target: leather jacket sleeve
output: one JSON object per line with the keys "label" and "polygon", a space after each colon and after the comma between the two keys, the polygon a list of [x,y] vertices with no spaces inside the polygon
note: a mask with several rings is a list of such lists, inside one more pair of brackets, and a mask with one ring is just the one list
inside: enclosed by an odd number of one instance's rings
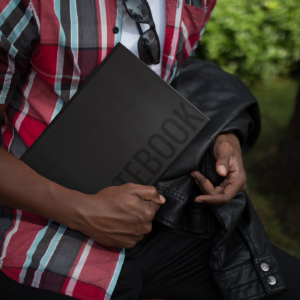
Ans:
{"label": "leather jacket sleeve", "polygon": [[[212,244],[210,264],[212,274],[223,295],[223,299],[230,300],[249,300],[260,299],[285,290],[286,286],[279,266],[266,233],[256,213],[248,196],[245,192],[239,193],[228,205],[210,206],[204,204],[196,205],[194,201],[195,184],[189,173],[193,170],[198,169],[217,186],[222,179],[215,171],[215,161],[212,151],[213,142],[218,135],[227,132],[235,132],[241,143],[243,153],[249,150],[255,143],[259,135],[261,126],[259,108],[256,100],[247,87],[236,77],[227,73],[215,65],[191,58],[187,62],[176,79],[171,83],[173,87],[208,117],[210,121],[202,131],[175,161],[156,185],[157,189],[165,196],[167,200],[157,213],[156,219],[165,229],[176,233],[202,237],[212,238]],[[276,277],[276,284],[272,285],[268,283],[268,276]],[[263,271],[261,263],[269,264],[269,271]]]}
{"label": "leather jacket sleeve", "polygon": [[190,58],[181,70],[179,75],[170,85],[207,116],[210,120],[206,126],[197,136],[175,161],[163,176],[156,186],[160,192],[169,193],[173,192],[174,196],[169,196],[165,205],[161,207],[156,216],[157,220],[173,229],[178,227],[182,213],[192,192],[194,182],[191,176],[189,175],[191,171],[201,168],[201,162],[206,161],[205,157],[210,154],[209,150],[218,135],[225,132],[234,131],[240,139],[243,152],[247,151],[255,142],[259,136],[260,128],[260,117],[259,108],[256,100],[247,87],[236,77],[223,71],[221,68],[213,64],[204,62],[194,58]]}

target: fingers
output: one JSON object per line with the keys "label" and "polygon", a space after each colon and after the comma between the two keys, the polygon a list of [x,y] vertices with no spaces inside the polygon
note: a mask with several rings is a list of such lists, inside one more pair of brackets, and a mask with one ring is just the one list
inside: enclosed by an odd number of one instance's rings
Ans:
{"label": "fingers", "polygon": [[130,183],[119,186],[114,186],[106,188],[89,198],[91,204],[87,206],[88,210],[82,218],[84,221],[81,232],[92,237],[103,245],[115,245],[130,248],[132,247],[147,234],[151,232],[152,228],[152,222],[158,209],[165,202],[165,198],[159,194],[155,187],[151,186],[144,186]]}
{"label": "fingers", "polygon": [[103,237],[99,237],[95,236],[92,237],[95,241],[102,245],[104,245],[112,247],[121,247],[127,249],[133,248],[138,242],[144,238],[144,235],[137,236],[135,235],[117,235],[119,234],[108,237],[105,238],[107,239],[103,239]]}
{"label": "fingers", "polygon": [[194,178],[200,189],[204,195],[197,196],[195,200],[197,202],[216,204],[228,204],[233,199],[237,192],[245,191],[246,187],[246,173],[244,169],[240,145],[239,141],[236,135],[232,133],[226,133],[218,136],[214,144],[213,152],[216,160],[216,172],[221,176],[225,177],[224,181],[218,186],[213,186],[212,183],[199,172],[195,171],[191,174]]}
{"label": "fingers", "polygon": [[224,180],[220,185],[220,186],[215,187],[215,191],[213,194],[203,195],[196,197],[195,201],[198,202],[220,205],[221,204],[228,204],[234,198],[238,191],[237,186],[234,181],[232,182],[229,180]]}
{"label": "fingers", "polygon": [[215,188],[211,182],[204,176],[198,171],[195,171],[191,173],[191,175],[195,180],[196,183],[199,187],[203,194],[214,194]]}
{"label": "fingers", "polygon": [[165,203],[165,198],[161,195],[160,195],[155,187],[151,186],[147,186],[132,184],[128,184],[132,186],[129,186],[134,190],[130,193],[133,194],[135,194],[137,196],[141,199],[146,201],[150,201],[158,205],[161,205]]}
{"label": "fingers", "polygon": [[214,152],[216,160],[216,170],[219,175],[224,177],[228,174],[229,168],[229,164],[234,152],[234,150],[231,144],[226,141],[222,141],[224,142],[218,143],[215,147]]}
{"label": "fingers", "polygon": [[219,205],[225,204],[229,204],[230,202],[234,197],[234,196],[232,197],[229,195],[221,193],[222,194],[210,195],[202,195],[195,198],[195,202],[208,204]]}
{"label": "fingers", "polygon": [[195,181],[204,195],[201,195],[195,198],[195,202],[202,203],[218,205],[223,204],[228,204],[234,198],[237,193],[246,190],[246,183],[243,175],[239,172],[230,172],[225,179],[220,185],[215,187],[209,180],[198,171],[195,171],[190,174],[195,178]]}
{"label": "fingers", "polygon": [[213,150],[214,156],[216,160],[216,170],[219,175],[224,177],[227,176],[227,175],[230,170],[230,166],[232,161],[236,156],[241,157],[241,149],[239,140],[235,134],[233,133],[225,133],[227,134],[222,134],[218,136],[214,144]]}

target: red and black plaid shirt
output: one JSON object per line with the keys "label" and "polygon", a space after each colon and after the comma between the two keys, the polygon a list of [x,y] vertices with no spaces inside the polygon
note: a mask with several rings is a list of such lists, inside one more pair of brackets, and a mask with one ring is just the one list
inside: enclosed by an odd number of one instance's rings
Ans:
{"label": "red and black plaid shirt", "polygon": [[[5,121],[1,129],[4,149],[19,157],[29,148],[57,114],[121,38],[122,14],[121,0],[0,0],[0,104],[8,103],[5,115]],[[109,299],[114,289],[124,258],[124,252],[97,244],[92,239],[52,221],[15,209],[0,205],[0,267],[5,274],[16,281],[35,287],[45,289],[83,299]],[[197,45],[204,27],[217,0],[192,0],[188,1],[178,0],[166,0],[166,28],[161,77],[169,83],[175,73],[175,69],[181,67],[192,51]],[[112,31],[115,26],[121,30],[116,34]]]}

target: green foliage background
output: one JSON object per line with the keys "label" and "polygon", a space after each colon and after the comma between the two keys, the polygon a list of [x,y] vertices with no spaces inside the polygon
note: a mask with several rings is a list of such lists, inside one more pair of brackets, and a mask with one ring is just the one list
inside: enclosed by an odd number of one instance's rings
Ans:
{"label": "green foliage background", "polygon": [[219,0],[212,15],[211,19],[208,23],[196,55],[200,58],[207,61],[213,61],[220,65],[224,70],[237,75],[249,84],[255,81],[262,80],[272,80],[278,76],[287,74],[292,70],[299,67],[300,63],[300,0],[254,0],[250,1],[242,0]]}
{"label": "green foliage background", "polygon": [[271,171],[276,168],[280,145],[283,141],[295,108],[296,93],[299,86],[299,74],[296,81],[289,76],[293,71],[300,70],[300,0],[254,0],[250,1],[242,0],[218,0],[217,4],[199,46],[196,51],[196,56],[201,59],[215,62],[225,70],[240,77],[249,86],[259,102],[262,120],[262,131],[259,139],[254,147],[243,157],[248,180],[248,186],[247,191],[272,243],[300,259],[300,237],[291,234],[286,228],[286,220],[283,215],[281,203],[285,203],[287,199],[280,196],[273,191],[266,191],[264,184],[269,183]]}

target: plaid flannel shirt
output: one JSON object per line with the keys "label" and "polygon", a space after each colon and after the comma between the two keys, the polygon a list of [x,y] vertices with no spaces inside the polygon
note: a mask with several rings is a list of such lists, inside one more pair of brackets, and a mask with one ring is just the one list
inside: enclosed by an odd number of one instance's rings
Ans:
{"label": "plaid flannel shirt", "polygon": [[[1,0],[0,5],[0,104],[9,103],[1,127],[3,148],[18,157],[26,151],[74,94],[121,38],[122,18],[121,0]],[[124,259],[124,251],[100,245],[82,234],[50,220],[2,205],[0,205],[0,267],[6,275],[18,282],[38,288],[45,289],[83,299],[109,299],[115,287]],[[166,0],[166,28],[161,77],[168,82],[175,76],[176,68],[180,68],[198,43],[206,23],[217,0]],[[119,27],[119,32],[114,34],[113,27]]]}

